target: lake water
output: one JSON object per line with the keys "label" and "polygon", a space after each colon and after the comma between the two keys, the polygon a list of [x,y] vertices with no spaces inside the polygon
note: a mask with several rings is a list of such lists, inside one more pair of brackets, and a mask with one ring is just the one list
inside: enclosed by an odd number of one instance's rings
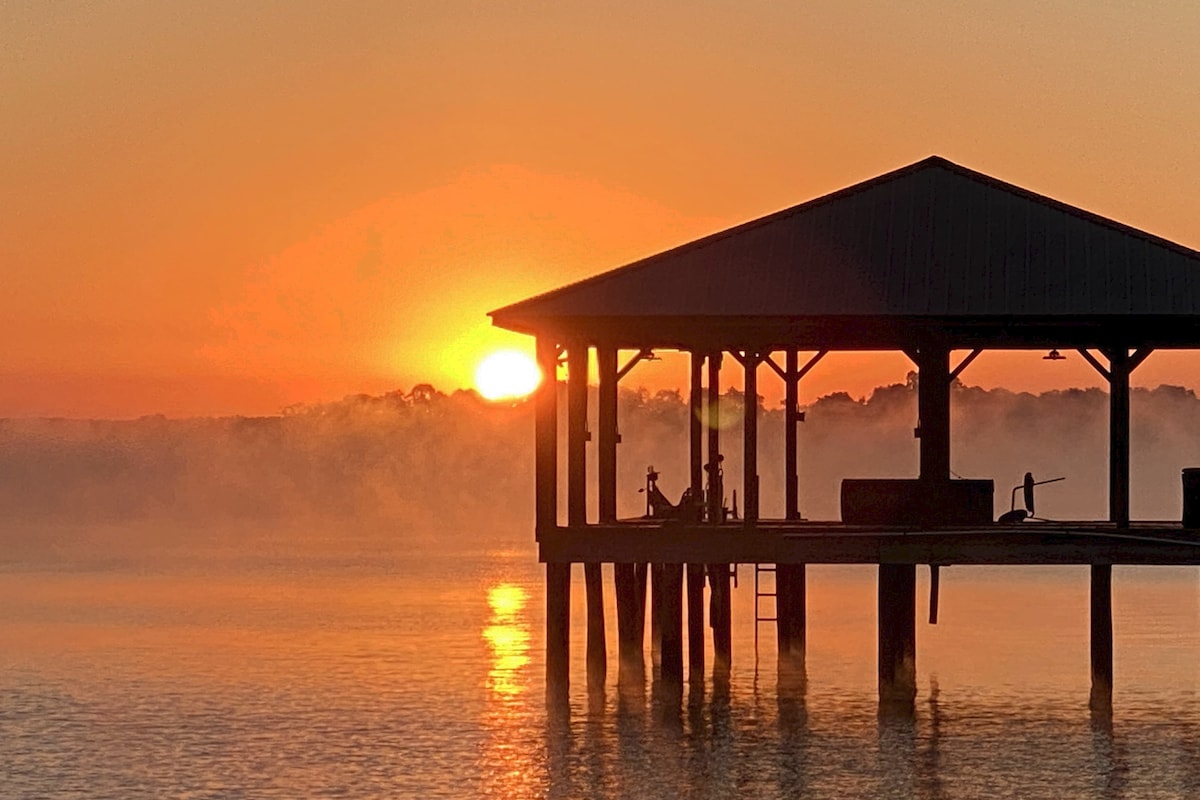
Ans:
{"label": "lake water", "polygon": [[[105,545],[126,540],[118,526],[96,537],[47,535],[47,544],[0,554],[0,798],[430,798],[1012,797],[1123,798],[1200,796],[1200,577],[1195,569],[1117,568],[1114,574],[1116,691],[1111,720],[1088,714],[1087,568],[947,568],[942,573],[940,623],[924,624],[928,570],[919,570],[918,695],[915,719],[879,719],[875,699],[874,568],[810,567],[808,685],[805,694],[779,696],[770,629],[754,655],[753,570],[744,566],[734,598],[734,669],[728,690],[705,683],[673,714],[650,686],[643,701],[616,696],[615,630],[609,632],[610,684],[603,707],[589,706],[584,684],[582,575],[575,577],[571,715],[548,719],[544,704],[542,570],[526,537],[508,534],[489,543],[330,529],[291,538],[291,532],[214,533],[141,530],[134,549]],[[605,571],[612,629],[611,573]]]}

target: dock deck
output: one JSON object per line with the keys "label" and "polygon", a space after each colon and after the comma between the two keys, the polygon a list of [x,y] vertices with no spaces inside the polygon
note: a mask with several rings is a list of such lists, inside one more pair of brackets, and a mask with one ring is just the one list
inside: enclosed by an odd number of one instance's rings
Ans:
{"label": "dock deck", "polygon": [[1037,564],[1200,565],[1200,531],[1184,529],[1179,522],[1159,521],[1134,522],[1126,526],[1100,521],[1062,521],[933,528],[849,525],[827,521],[760,520],[751,525],[736,520],[721,525],[668,523],[637,518],[606,525],[562,526],[542,533],[539,540],[540,561],[551,563],[586,562],[845,564],[1033,565]]}

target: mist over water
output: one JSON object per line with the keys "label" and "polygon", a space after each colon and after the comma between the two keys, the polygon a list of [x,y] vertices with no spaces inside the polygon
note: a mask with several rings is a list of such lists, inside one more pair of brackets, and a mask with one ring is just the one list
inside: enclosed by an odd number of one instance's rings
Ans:
{"label": "mist over water", "polygon": [[[875,695],[875,573],[872,567],[810,567],[808,689],[798,696],[777,691],[772,630],[766,625],[755,656],[752,570],[744,566],[734,598],[734,671],[728,688],[711,682],[687,689],[681,710],[665,708],[653,685],[634,703],[615,692],[615,609],[608,591],[609,687],[601,708],[590,703],[584,684],[584,599],[578,572],[573,597],[571,715],[548,719],[543,703],[544,597],[532,534],[532,408],[422,390],[297,408],[270,419],[10,420],[0,423],[0,609],[0,796],[7,797],[797,797],[1186,797],[1199,792],[1200,594],[1194,569],[1115,569],[1116,682],[1113,719],[1088,716],[1087,568],[949,568],[942,571],[940,625],[918,624],[918,711],[911,721],[879,720]],[[1094,390],[1029,395],[955,387],[953,469],[962,476],[995,478],[997,511],[1008,509],[1007,489],[1026,472],[1069,479],[1039,491],[1039,512],[1059,519],[1106,516],[1107,396]],[[916,475],[915,396],[912,385],[896,385],[859,400],[835,394],[812,403],[800,431],[802,506],[809,518],[835,518],[841,477]],[[1164,387],[1133,391],[1133,509],[1136,516],[1178,518],[1181,467],[1200,464],[1200,400],[1187,390]],[[642,514],[644,471],[652,463],[672,499],[686,483],[688,410],[678,392],[625,391],[620,399],[620,514]],[[764,515],[782,513],[782,409],[762,410],[760,463]],[[740,486],[742,397],[731,391],[720,408],[728,488]],[[927,571],[918,577],[918,604],[927,600]]]}
{"label": "mist over water", "polygon": [[[413,392],[351,397],[333,403],[294,407],[275,417],[174,419],[151,417],[128,421],[49,419],[0,421],[0,499],[10,523],[117,524],[132,521],[165,521],[190,524],[325,520],[383,520],[409,529],[488,538],[489,532],[531,527],[533,472],[532,404],[493,405],[464,390],[448,396],[425,386]],[[1066,476],[1067,480],[1039,490],[1039,511],[1049,518],[1102,519],[1107,515],[1108,395],[1095,389],[1022,394],[955,385],[952,395],[952,470],[962,477],[995,479],[997,512],[1008,509],[1008,490],[1029,470],[1040,478]],[[917,475],[916,397],[913,382],[878,388],[863,400],[833,393],[809,405],[799,435],[802,512],[811,519],[837,519],[840,480],[845,477],[908,477]],[[1191,390],[1162,386],[1132,391],[1132,512],[1142,519],[1177,519],[1181,511],[1180,468],[1200,464],[1200,401]],[[621,516],[637,516],[644,512],[644,474],[650,464],[660,472],[663,491],[675,500],[687,484],[689,407],[679,391],[622,390],[619,401],[618,506]],[[760,408],[759,470],[763,516],[783,516],[783,408]],[[741,486],[743,395],[732,390],[722,397],[719,413],[727,492]],[[564,412],[559,448],[566,446]]]}

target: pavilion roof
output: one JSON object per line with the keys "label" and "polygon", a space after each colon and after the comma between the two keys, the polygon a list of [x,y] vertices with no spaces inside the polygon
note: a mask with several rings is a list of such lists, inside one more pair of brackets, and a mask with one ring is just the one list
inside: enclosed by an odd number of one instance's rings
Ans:
{"label": "pavilion roof", "polygon": [[521,331],[562,330],[603,320],[610,324],[675,320],[837,319],[973,321],[1034,319],[1041,320],[1184,318],[1200,314],[1200,252],[996,179],[935,156],[841,190],[492,312],[494,325]]}

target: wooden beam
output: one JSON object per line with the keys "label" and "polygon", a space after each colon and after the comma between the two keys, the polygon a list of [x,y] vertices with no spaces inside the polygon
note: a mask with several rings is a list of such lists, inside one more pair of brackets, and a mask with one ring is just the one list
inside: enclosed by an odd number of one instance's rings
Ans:
{"label": "wooden beam", "polygon": [[814,354],[799,370],[796,374],[797,380],[802,379],[827,355],[828,351],[823,349]]}
{"label": "wooden beam", "polygon": [[628,362],[618,370],[616,379],[618,382],[626,376],[641,360],[653,357],[653,350],[649,348],[642,348],[639,352],[632,356]]}
{"label": "wooden beam", "polygon": [[598,513],[600,522],[615,522],[617,518],[617,445],[619,441],[617,415],[618,386],[617,381],[617,349],[613,346],[597,347],[597,355],[599,382],[598,393],[598,449],[597,453],[598,469]]}
{"label": "wooden beam", "polygon": [[536,344],[538,366],[542,374],[542,382],[535,393],[535,485],[536,503],[535,508],[536,528],[538,539],[546,530],[554,530],[557,525],[557,370],[558,348],[556,343],[543,337],[538,337]]}
{"label": "wooden beam", "polygon": [[[772,353],[767,353],[762,356],[762,362],[767,364],[780,378],[786,381],[789,375],[795,370],[788,367],[780,367],[773,357]],[[789,350],[789,353],[794,352]]]}
{"label": "wooden beam", "polygon": [[951,370],[950,375],[950,380],[953,381],[982,353],[982,349],[976,348],[969,353],[958,365]]}
{"label": "wooden beam", "polygon": [[1078,351],[1083,358],[1107,381],[1111,380],[1111,374],[1107,368],[1085,348],[1079,348]]}

